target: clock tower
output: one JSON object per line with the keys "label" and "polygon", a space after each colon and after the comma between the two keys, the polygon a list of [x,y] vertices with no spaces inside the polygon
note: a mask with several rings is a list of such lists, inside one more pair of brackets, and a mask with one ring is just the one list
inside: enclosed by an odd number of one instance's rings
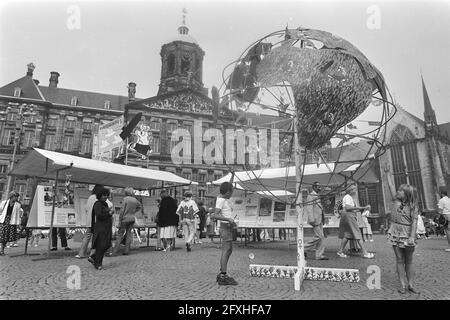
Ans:
{"label": "clock tower", "polygon": [[200,93],[207,95],[207,90],[203,85],[202,79],[203,65],[203,58],[205,53],[200,47],[195,39],[189,35],[189,29],[186,25],[186,9],[183,9],[183,17],[182,24],[178,29],[178,34],[166,44],[163,45],[160,53],[162,62],[161,77],[158,93],[160,95],[188,88]]}

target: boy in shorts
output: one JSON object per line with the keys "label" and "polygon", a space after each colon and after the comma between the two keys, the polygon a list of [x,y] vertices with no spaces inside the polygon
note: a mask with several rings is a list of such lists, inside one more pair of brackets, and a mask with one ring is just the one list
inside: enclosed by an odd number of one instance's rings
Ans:
{"label": "boy in shorts", "polygon": [[227,265],[232,252],[233,230],[236,226],[232,209],[229,200],[233,192],[233,185],[229,182],[223,182],[220,187],[220,194],[217,198],[213,218],[220,221],[220,235],[222,239],[222,251],[220,263],[220,272],[217,276],[216,280],[219,285],[237,285],[238,283],[231,277],[227,276]]}

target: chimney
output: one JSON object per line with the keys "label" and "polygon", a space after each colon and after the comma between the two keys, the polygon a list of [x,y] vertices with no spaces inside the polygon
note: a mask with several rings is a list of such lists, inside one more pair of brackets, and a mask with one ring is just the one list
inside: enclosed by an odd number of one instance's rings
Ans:
{"label": "chimney", "polygon": [[130,102],[135,101],[136,85],[137,84],[133,82],[129,82],[131,83],[128,83],[128,94],[129,100]]}
{"label": "chimney", "polygon": [[60,75],[58,72],[53,71],[49,73],[51,74],[49,81],[49,87],[52,87],[57,88],[58,80],[58,79]]}
{"label": "chimney", "polygon": [[32,62],[28,64],[27,65],[27,72],[26,76],[32,77],[33,76],[33,72],[35,68],[35,66]]}

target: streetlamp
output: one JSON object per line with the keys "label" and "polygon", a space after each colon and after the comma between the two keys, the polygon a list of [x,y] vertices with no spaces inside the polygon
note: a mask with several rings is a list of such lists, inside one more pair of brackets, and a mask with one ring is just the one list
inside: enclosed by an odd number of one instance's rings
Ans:
{"label": "streetlamp", "polygon": [[[23,127],[26,123],[25,116],[31,116],[36,115],[33,104],[27,105],[29,104],[21,104],[9,102],[6,110],[8,114],[14,109],[18,108],[18,112],[15,119],[16,123],[16,131],[14,135],[14,145],[10,168],[9,173],[11,173],[14,168],[15,160],[17,151],[21,141],[21,137],[23,132]],[[12,176],[8,174],[7,184],[6,195],[8,195],[12,188]]]}

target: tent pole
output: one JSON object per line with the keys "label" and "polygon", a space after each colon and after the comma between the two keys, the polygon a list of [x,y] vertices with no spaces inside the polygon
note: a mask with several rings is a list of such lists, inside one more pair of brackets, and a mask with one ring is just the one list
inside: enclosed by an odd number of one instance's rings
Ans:
{"label": "tent pole", "polygon": [[304,246],[303,239],[304,241],[303,226],[303,213],[301,185],[300,185],[303,160],[301,156],[301,152],[299,143],[298,130],[298,118],[299,117],[295,116],[294,123],[294,146],[295,150],[294,155],[295,156],[296,184],[297,195],[296,200],[296,210],[298,215],[297,220],[297,271],[295,275],[294,282],[294,288],[296,291],[300,291],[303,280],[305,263],[304,250]]}

